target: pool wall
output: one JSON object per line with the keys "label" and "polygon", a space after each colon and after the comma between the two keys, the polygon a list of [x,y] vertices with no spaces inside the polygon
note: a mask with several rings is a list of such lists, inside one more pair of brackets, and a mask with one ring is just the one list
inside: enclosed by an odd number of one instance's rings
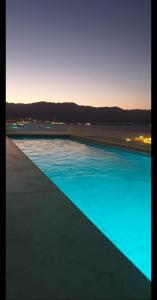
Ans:
{"label": "pool wall", "polygon": [[7,198],[6,209],[7,215],[6,220],[7,252],[6,256],[7,270],[7,299],[72,299],[76,300],[81,299],[128,300],[151,299],[151,288],[150,281],[117,249],[79,210],[39,169],[8,137],[6,143],[6,152]]}

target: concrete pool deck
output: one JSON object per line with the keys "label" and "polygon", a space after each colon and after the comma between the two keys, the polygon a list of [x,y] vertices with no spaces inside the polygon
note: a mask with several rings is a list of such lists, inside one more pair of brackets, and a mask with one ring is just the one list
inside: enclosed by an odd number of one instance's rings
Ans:
{"label": "concrete pool deck", "polygon": [[7,241],[6,248],[7,278],[6,282],[7,292],[7,300],[25,300],[52,299],[68,300],[72,299],[77,300],[95,300],[99,299],[110,300],[138,300],[151,299],[151,283],[77,208],[33,163],[11,140],[7,138],[6,143],[6,177],[7,181],[6,192],[6,235]]}

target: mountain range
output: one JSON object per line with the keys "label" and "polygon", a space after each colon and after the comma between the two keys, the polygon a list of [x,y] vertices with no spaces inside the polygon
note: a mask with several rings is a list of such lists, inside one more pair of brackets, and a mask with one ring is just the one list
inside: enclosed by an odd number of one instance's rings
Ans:
{"label": "mountain range", "polygon": [[81,106],[74,103],[68,102],[63,103],[43,102],[37,102],[29,104],[17,103],[19,104],[11,103],[6,103],[6,119],[12,119],[16,120],[22,118],[34,118],[34,119],[54,121],[69,123],[84,123],[88,122],[92,124],[130,124],[149,125],[151,122],[151,111],[142,109],[134,109],[128,110],[117,107],[103,107]]}

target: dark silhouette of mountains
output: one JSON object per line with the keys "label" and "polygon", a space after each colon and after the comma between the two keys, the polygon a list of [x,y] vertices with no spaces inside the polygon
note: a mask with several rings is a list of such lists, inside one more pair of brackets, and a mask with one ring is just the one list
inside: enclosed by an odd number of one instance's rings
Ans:
{"label": "dark silhouette of mountains", "polygon": [[61,103],[39,102],[35,103],[27,104],[22,104],[6,103],[6,116],[7,120],[12,119],[16,120],[22,118],[32,118],[42,120],[58,121],[62,122],[71,123],[84,123],[88,122],[92,124],[107,124],[105,123],[112,124],[142,124],[147,125],[151,123],[151,110],[143,110],[137,109],[129,110],[125,110],[118,107],[97,107],[99,108],[88,106],[80,106],[74,103]]}

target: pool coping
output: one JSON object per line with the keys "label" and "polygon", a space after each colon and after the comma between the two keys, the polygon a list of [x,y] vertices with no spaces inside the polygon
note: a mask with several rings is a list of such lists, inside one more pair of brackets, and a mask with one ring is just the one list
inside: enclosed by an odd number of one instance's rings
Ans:
{"label": "pool coping", "polygon": [[151,157],[151,149],[144,149],[140,148],[135,145],[126,145],[122,143],[118,143],[109,141],[106,139],[103,140],[101,139],[89,137],[79,136],[74,135],[70,135],[70,139],[71,138],[74,140],[78,140],[83,141],[90,144],[94,144],[101,145],[113,148],[130,152],[138,154],[145,155],[149,157]]}
{"label": "pool coping", "polygon": [[6,206],[7,214],[7,224],[6,228],[7,242],[7,253],[6,257],[7,267],[7,300],[23,299],[33,299],[87,300],[101,299],[108,300],[138,300],[151,299],[151,283],[108,239],[84,215],[58,187],[16,146],[14,142],[7,138],[7,202]]}

